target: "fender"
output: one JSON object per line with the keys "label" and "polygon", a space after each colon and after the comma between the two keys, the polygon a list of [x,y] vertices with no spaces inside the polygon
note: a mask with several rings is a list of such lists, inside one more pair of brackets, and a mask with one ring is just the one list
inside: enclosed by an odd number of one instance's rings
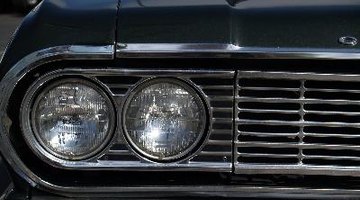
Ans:
{"label": "fender", "polygon": [[98,0],[89,0],[85,1],[79,0],[45,0],[27,15],[19,28],[18,28],[5,52],[0,65],[0,77],[3,77],[6,72],[21,59],[34,52],[56,46],[73,45],[98,45],[100,46],[113,45],[115,41],[116,22],[118,5],[118,0],[102,0],[100,4]]}

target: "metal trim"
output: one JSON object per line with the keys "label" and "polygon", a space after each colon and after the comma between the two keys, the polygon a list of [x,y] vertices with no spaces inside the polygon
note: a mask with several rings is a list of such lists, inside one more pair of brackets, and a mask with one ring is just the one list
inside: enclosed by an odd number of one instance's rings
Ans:
{"label": "metal trim", "polygon": [[30,185],[35,186],[38,184],[45,186],[51,184],[44,181],[30,170],[28,169],[17,155],[15,149],[12,147],[11,142],[7,136],[9,126],[7,122],[9,121],[6,110],[7,108],[7,104],[15,87],[20,79],[25,76],[25,74],[39,66],[46,63],[61,60],[110,60],[114,59],[114,45],[106,45],[104,46],[58,46],[40,50],[32,53],[26,56],[13,66],[4,76],[0,83],[0,93],[2,94],[0,100],[0,118],[1,122],[0,129],[0,150],[4,158],[23,179],[27,181]]}
{"label": "metal trim", "polygon": [[[141,77],[141,80],[126,87],[130,90],[123,94],[113,94],[114,98],[119,98],[116,102],[119,102],[119,107],[124,107],[125,102],[133,89],[137,87],[142,83],[153,79],[174,78],[183,81],[191,86],[204,97],[203,99],[209,109],[209,115],[210,119],[213,119],[212,114],[213,111],[209,101],[214,99],[208,96],[202,91],[200,86],[194,83],[191,79],[194,78],[215,77],[233,80],[235,73],[234,71],[212,70],[181,70],[165,69],[161,70],[155,69],[113,69],[99,70],[87,70],[82,72],[89,76],[96,76],[96,78],[103,76],[116,76],[137,77]],[[155,160],[151,160],[138,153],[139,152],[133,150],[132,146],[127,142],[125,144],[133,154],[137,156],[142,163],[131,162],[123,163],[122,167],[117,169],[124,170],[128,169],[129,165],[132,170],[161,170],[163,171],[168,170],[185,171],[183,170],[192,171],[203,171],[232,172],[232,165],[229,161],[219,162],[219,163],[208,161],[209,162],[192,160],[197,156],[214,155],[214,152],[210,151],[205,152],[201,149],[207,145],[211,145],[210,142],[215,142],[212,140],[207,140],[212,133],[211,126],[212,128],[213,121],[209,119],[209,132],[205,140],[195,153],[189,156],[173,162],[174,163],[164,162],[158,162]],[[121,135],[125,135],[124,130],[120,128]],[[122,121],[123,116],[119,113],[119,119]],[[229,154],[223,156],[232,156],[232,152],[228,152]],[[120,164],[115,164],[114,167],[120,167]],[[103,165],[108,161],[101,161]],[[116,149],[115,151],[111,151],[111,153],[116,153]],[[105,87],[110,85],[105,83]],[[231,101],[233,101],[233,96],[231,96]],[[134,164],[132,167],[130,163]],[[229,144],[233,144],[230,141]],[[222,153],[221,151],[216,153]],[[232,85],[231,84],[233,90],[233,83]],[[211,166],[216,165],[217,167]],[[125,137],[123,138],[127,141]]]}
{"label": "metal trim", "polygon": [[264,187],[260,186],[236,186],[232,185],[222,186],[208,186],[198,185],[196,186],[152,186],[148,187],[144,186],[136,187],[84,187],[80,188],[66,187],[57,188],[57,193],[70,197],[95,197],[93,198],[110,197],[147,197],[145,198],[154,197],[227,197],[225,198],[234,197],[251,197],[260,198],[258,197],[268,198],[272,197],[279,198],[296,198],[317,199],[321,198],[326,199],[333,198],[358,198],[360,194],[360,190],[356,189],[343,189],[323,188],[313,189],[301,187],[274,187],[268,186]]}
{"label": "metal trim", "polygon": [[[210,195],[228,196],[232,194],[240,196],[264,196],[284,197],[288,195],[302,197],[333,197],[338,195],[338,197],[358,197],[360,190],[330,189],[331,188],[313,189],[300,188],[278,187],[253,187],[231,186],[195,186],[153,187],[76,187],[64,187],[46,182],[37,176],[28,169],[17,156],[6,134],[8,132],[6,111],[7,103],[18,81],[29,71],[45,63],[60,60],[80,60],[84,59],[99,60],[110,60],[114,58],[114,48],[111,44],[107,46],[62,46],[41,50],[33,53],[25,57],[16,64],[4,77],[0,83],[0,91],[2,95],[0,99],[0,118],[2,122],[0,126],[0,150],[4,157],[17,173],[26,180],[33,186],[37,186],[46,190],[70,196],[99,195],[108,196],[107,193],[132,192],[136,193],[143,192],[141,193],[150,192],[157,193],[165,191],[184,194],[201,195]],[[265,58],[283,58],[290,59],[294,58],[323,59],[360,59],[360,51],[348,52],[335,52],[328,54],[319,52],[314,54],[313,53],[303,54],[291,57],[292,54],[284,54],[280,53],[279,56],[271,57],[272,54],[264,54],[264,52],[253,52],[254,54],[243,52],[246,59],[246,54],[250,54],[249,58],[257,58],[261,59],[261,55],[271,56]],[[138,51],[117,51],[117,56],[125,55],[129,52],[130,57],[135,57],[140,51],[145,53],[145,57],[151,55],[146,53],[146,49],[141,49]],[[351,169],[340,167],[331,169],[331,175],[336,175],[333,170],[341,170],[346,171]],[[198,53],[215,53],[214,55],[222,56],[216,50],[205,52],[199,49]],[[149,74],[154,73],[154,70],[140,70]],[[355,75],[343,75],[352,79],[356,79]],[[163,53],[167,54],[169,52],[158,52],[161,58]],[[111,74],[111,70],[107,70],[104,74]],[[333,57],[330,55],[337,56],[345,55],[345,57]],[[159,70],[165,74],[170,72]],[[198,51],[189,51],[187,53],[193,53]],[[173,169],[178,166],[174,166],[168,167]],[[184,75],[181,71],[177,73]],[[175,50],[173,53],[180,53]],[[136,73],[136,71],[132,71],[131,73]],[[289,55],[290,57],[284,56]]]}
{"label": "metal trim", "polygon": [[235,161],[234,167],[235,165],[235,173],[238,174],[290,174],[313,175],[321,175],[344,176],[351,176],[360,177],[360,167],[349,167],[343,166],[345,167],[333,166],[334,165],[328,166],[319,166],[300,164],[302,165],[292,164],[282,165],[260,164],[240,164]]}
{"label": "metal trim", "polygon": [[[118,151],[109,149],[115,144],[120,144],[118,140],[124,136],[122,130],[118,124],[115,132],[110,144],[95,156],[85,160],[70,161],[51,156],[46,156],[33,148],[34,152],[43,160],[50,165],[57,168],[66,169],[89,170],[119,170],[123,171],[127,170],[148,171],[174,171],[198,171],[221,172],[232,172],[232,162],[220,162],[210,161],[206,162],[198,161],[191,161],[196,156],[213,155],[220,152],[201,151],[204,146],[213,144],[223,144],[216,140],[207,140],[211,134],[213,120],[209,120],[210,125],[207,127],[209,132],[206,136],[205,140],[199,147],[195,153],[181,160],[171,163],[161,163],[146,159],[132,150],[129,145],[125,143],[130,148],[125,152],[138,157],[139,161],[120,161],[117,163],[114,161],[101,160],[100,157],[108,155],[117,155]],[[224,78],[233,80],[234,76],[234,71],[182,70],[143,70],[121,69],[89,69],[69,68],[52,71],[38,78],[41,84],[59,76],[75,76],[93,81],[98,84],[111,96],[116,108],[121,108],[129,94],[119,95],[113,94],[107,84],[102,83],[98,78],[102,76],[132,76],[143,77],[140,81],[129,86],[129,92],[144,81],[152,79],[155,77],[159,78],[164,78],[175,77],[193,86],[195,90],[203,96],[209,112],[209,118],[213,119],[212,116],[212,107],[210,106],[209,97],[198,88],[198,86],[189,79],[196,77],[207,77],[207,76]],[[122,116],[118,109],[117,115],[118,119],[116,123],[120,123]],[[40,85],[36,81],[35,85]]]}
{"label": "metal trim", "polygon": [[[66,193],[62,186],[53,184],[44,180],[32,172],[22,161],[17,155],[8,136],[8,131],[10,126],[7,114],[7,104],[17,84],[27,73],[43,64],[63,60],[110,60],[114,59],[114,48],[111,44],[107,46],[59,46],[37,51],[23,58],[8,71],[0,82],[0,91],[2,95],[0,99],[0,119],[3,123],[0,124],[0,151],[17,174],[27,181],[31,186],[58,193]],[[174,76],[191,77],[195,74],[200,76],[207,77],[217,75],[224,77],[229,77],[234,78],[234,71],[230,71],[184,70],[134,70],[124,69],[121,73],[128,74],[135,74],[140,72],[145,77],[154,77],[153,73],[158,73],[158,77],[165,77],[170,75]],[[204,169],[204,164],[199,162],[194,162],[190,164],[186,163],[176,163],[165,165],[160,165],[150,170],[178,171],[184,169],[191,171],[198,171]],[[232,168],[232,162],[222,163],[217,163],[209,162],[208,172],[231,172]],[[108,69],[95,71],[102,75],[110,75],[114,72],[119,71],[114,69]],[[134,170],[134,162],[128,162],[123,170]],[[148,163],[141,166],[140,170],[149,170],[150,165],[154,167],[154,163]],[[90,75],[88,71],[80,70],[73,70],[74,73],[82,72],[86,75]],[[83,167],[86,171],[99,164],[94,164]],[[110,164],[110,162],[103,161],[100,164]],[[77,191],[82,191],[77,187],[71,187]],[[121,188],[117,188],[116,191],[121,191]],[[100,189],[105,192],[108,189]]]}
{"label": "metal trim", "polygon": [[[304,82],[309,81],[331,81],[360,82],[360,74],[333,74],[327,73],[287,72],[273,72],[251,71],[237,71],[236,86],[238,91],[244,88],[239,85],[239,80],[243,78],[275,80],[294,80],[299,82],[299,86],[293,88],[279,87],[279,91],[290,91],[295,88],[299,93],[299,98],[265,97],[243,97],[239,95],[235,95],[235,109],[237,113],[235,116],[235,126],[242,124],[267,125],[282,125],[299,127],[298,133],[273,133],[271,136],[299,136],[299,142],[277,142],[255,141],[241,141],[237,138],[241,131],[235,129],[234,151],[234,173],[239,174],[290,174],[313,175],[348,176],[360,177],[360,168],[356,166],[343,166],[334,164],[322,165],[312,165],[304,164],[301,160],[315,156],[319,158],[328,158],[332,155],[304,155],[303,150],[306,149],[355,150],[359,149],[359,145],[343,144],[311,143],[303,142],[303,138],[310,135],[303,131],[302,127],[307,126],[346,127],[359,128],[359,123],[310,121],[304,119],[304,114],[310,113],[303,108],[304,103],[340,105],[346,104],[359,105],[360,101],[347,99],[305,98],[303,93],[312,89],[305,88]],[[288,110],[267,110],[267,112],[274,113],[288,113],[291,111],[297,111],[290,114],[296,114],[300,116],[299,120],[290,121],[282,120],[275,120],[239,119],[237,115],[243,110],[237,105],[242,102],[279,103],[293,103],[299,104],[300,109]],[[294,158],[299,159],[299,163],[293,164],[242,163],[237,160],[241,154],[254,158],[257,156],[261,157],[278,158]],[[264,147],[277,148],[281,147],[288,148],[295,148],[300,150],[299,154],[245,153],[240,152],[236,149],[240,147]],[[354,156],[338,156],[337,162],[342,158],[351,159],[355,160],[360,158]],[[254,88],[261,88],[257,91],[265,91],[272,88],[263,87],[259,86]],[[333,89],[316,88],[317,90],[330,91],[337,91],[337,88]],[[334,137],[345,138],[345,134],[333,134]],[[254,135],[265,135],[260,132],[250,132]],[[346,115],[345,112],[338,112],[334,111],[333,113]],[[316,111],[316,113],[321,113],[325,111]],[[354,90],[346,90],[350,93]],[[270,132],[266,135],[270,137]],[[260,109],[258,111],[265,111]],[[338,89],[341,93],[342,90]]]}
{"label": "metal trim", "polygon": [[225,58],[248,59],[303,59],[326,60],[360,60],[360,50],[353,48],[342,48],[344,49],[336,48],[331,49],[313,48],[289,48],[245,47],[237,46],[239,45],[220,43],[131,43],[127,44],[119,43],[116,46],[116,57],[119,58]]}

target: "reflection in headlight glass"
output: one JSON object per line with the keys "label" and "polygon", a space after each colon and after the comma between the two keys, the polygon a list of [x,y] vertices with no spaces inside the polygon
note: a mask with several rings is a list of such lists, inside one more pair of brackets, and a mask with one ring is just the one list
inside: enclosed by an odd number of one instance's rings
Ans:
{"label": "reflection in headlight glass", "polygon": [[44,145],[56,154],[69,159],[76,159],[85,156],[99,148],[107,137],[109,129],[109,121],[111,117],[110,112],[111,109],[109,103],[99,92],[85,84],[75,83],[65,83],[56,86],[47,91],[43,95],[38,97],[34,110],[35,125],[38,136]]}
{"label": "reflection in headlight glass", "polygon": [[202,136],[205,123],[205,112],[203,103],[197,95],[191,92],[186,88],[181,85],[170,83],[156,83],[143,88],[136,93],[129,102],[127,110],[125,114],[125,122],[128,135],[136,147],[149,156],[160,160],[179,155],[187,150]]}

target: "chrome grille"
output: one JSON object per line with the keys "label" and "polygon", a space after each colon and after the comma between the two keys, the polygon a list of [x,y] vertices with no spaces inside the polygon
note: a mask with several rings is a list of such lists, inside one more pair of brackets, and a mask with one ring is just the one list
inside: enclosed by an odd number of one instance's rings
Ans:
{"label": "chrome grille", "polygon": [[212,118],[210,121],[211,127],[209,134],[209,138],[206,142],[206,144],[199,153],[187,162],[161,165],[147,161],[136,155],[127,145],[121,129],[117,129],[118,140],[112,144],[110,149],[96,161],[102,164],[102,166],[117,167],[122,169],[135,168],[141,169],[162,168],[168,168],[179,170],[183,168],[198,170],[225,171],[230,172],[232,168],[233,132],[233,111],[234,89],[234,72],[228,71],[203,71],[191,70],[187,71],[161,70],[98,70],[95,72],[88,71],[88,75],[103,84],[112,94],[116,101],[117,106],[121,108],[126,98],[127,93],[140,82],[148,78],[165,77],[173,77],[182,79],[191,83],[203,91],[204,95],[210,106],[210,114]]}
{"label": "chrome grille", "polygon": [[346,75],[303,73],[264,72],[245,72],[237,71],[237,89],[236,100],[235,143],[234,147],[235,155],[235,173],[274,173],[354,175],[360,163],[360,75]]}

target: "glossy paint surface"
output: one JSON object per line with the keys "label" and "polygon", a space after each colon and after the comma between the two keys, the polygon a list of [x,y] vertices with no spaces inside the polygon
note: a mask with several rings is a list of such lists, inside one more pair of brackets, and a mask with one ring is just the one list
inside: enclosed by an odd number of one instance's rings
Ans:
{"label": "glossy paint surface", "polygon": [[[359,45],[349,46],[338,43],[339,37],[348,36],[360,38],[360,2],[356,0],[320,0],[314,1],[294,0],[290,1],[276,0],[202,0],[198,1],[186,0],[122,0],[119,4],[118,0],[46,0],[28,15],[14,37],[4,57],[1,68],[2,74],[19,60],[32,52],[50,47],[64,45],[110,45],[116,42],[125,44],[136,43],[209,43],[232,44],[240,47],[261,48],[332,48],[357,49]],[[120,8],[118,13],[118,4]]]}
{"label": "glossy paint surface", "polygon": [[5,73],[14,64],[27,55],[38,50],[45,49],[50,47],[66,45],[93,45],[91,46],[111,45],[115,43],[116,16],[118,4],[118,0],[88,0],[84,1],[80,0],[45,0],[26,17],[14,36],[13,40],[8,47],[1,64],[1,74]]}
{"label": "glossy paint surface", "polygon": [[[355,50],[358,46],[350,47],[339,44],[338,39],[343,36],[360,37],[360,2],[355,0],[318,0],[314,1],[306,0],[259,0],[239,1],[211,0],[121,0],[119,13],[117,12],[118,0],[45,0],[38,8],[29,14],[17,32],[7,51],[1,64],[0,73],[1,78],[16,63],[27,55],[38,51],[37,57],[46,56],[43,52],[38,50],[56,46],[78,45],[87,46],[85,45],[97,46],[112,45],[117,42],[126,44],[135,43],[185,43],[198,44],[203,43],[232,44],[237,47],[272,48],[309,48],[334,49],[342,48]],[[52,55],[51,48],[48,55]],[[212,188],[203,191],[205,193]],[[87,57],[81,59],[90,59]]]}
{"label": "glossy paint surface", "polygon": [[180,0],[173,1],[161,0],[123,0],[120,7],[118,26],[118,42],[127,44],[128,43],[221,43],[232,44],[243,47],[264,47],[287,48],[354,48],[342,45],[338,41],[340,37],[347,36],[360,37],[359,27],[360,23],[360,2],[355,0],[338,1],[334,0],[318,0],[314,1],[294,0],[289,1],[279,0],[259,0],[237,1],[215,0],[200,1]]}

